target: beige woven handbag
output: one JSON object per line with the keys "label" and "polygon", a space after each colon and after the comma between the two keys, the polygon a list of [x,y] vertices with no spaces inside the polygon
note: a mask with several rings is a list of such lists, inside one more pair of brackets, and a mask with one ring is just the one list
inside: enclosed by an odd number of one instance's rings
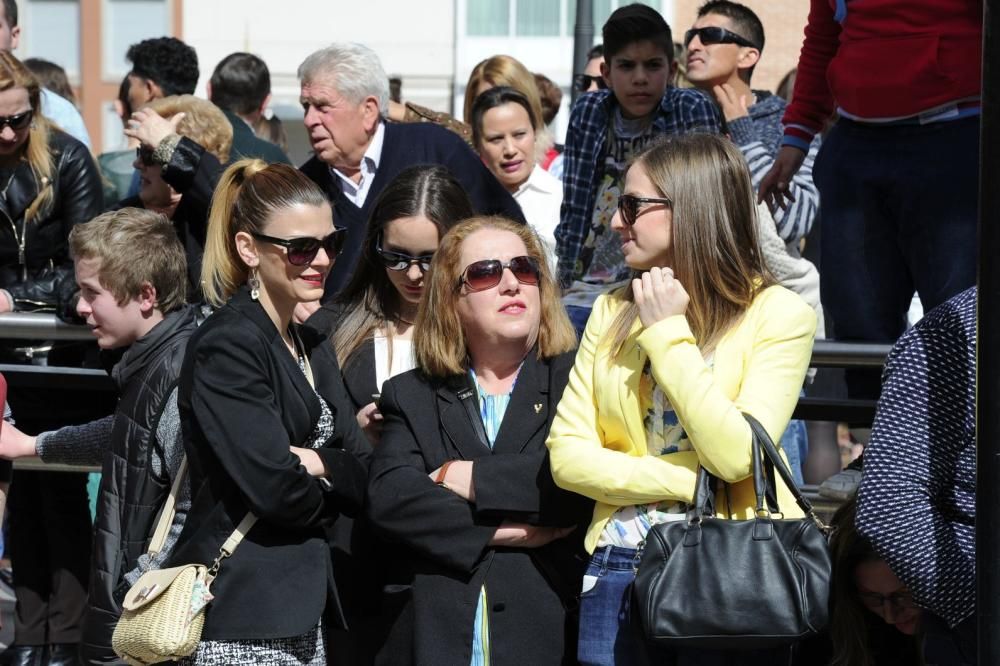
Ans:
{"label": "beige woven handbag", "polygon": [[[212,565],[192,564],[145,572],[128,591],[123,602],[123,612],[113,633],[112,648],[117,655],[132,666],[141,666],[179,659],[193,654],[201,638],[207,603],[212,599],[209,590],[223,560],[231,555],[258,518],[249,512],[226,541]],[[187,470],[187,458],[182,463],[160,515],[149,549],[150,555],[155,555],[162,549],[175,514],[176,497]]]}

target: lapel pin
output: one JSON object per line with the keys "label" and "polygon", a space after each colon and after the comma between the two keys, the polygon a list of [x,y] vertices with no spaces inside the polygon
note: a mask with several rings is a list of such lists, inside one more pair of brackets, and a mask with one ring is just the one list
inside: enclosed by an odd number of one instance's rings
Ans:
{"label": "lapel pin", "polygon": [[534,404],[534,410],[537,415],[541,412],[543,405],[542,403],[538,403]]}

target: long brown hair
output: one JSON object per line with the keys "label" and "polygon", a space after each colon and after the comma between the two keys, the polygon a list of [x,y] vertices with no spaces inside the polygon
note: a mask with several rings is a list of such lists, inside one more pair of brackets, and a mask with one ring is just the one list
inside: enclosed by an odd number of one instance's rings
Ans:
{"label": "long brown hair", "polygon": [[269,220],[276,212],[301,204],[315,206],[329,205],[328,200],[316,184],[294,167],[279,163],[269,165],[261,159],[247,159],[237,162],[225,170],[214,192],[210,211],[201,274],[202,290],[207,302],[220,307],[248,278],[249,270],[237,251],[235,237],[237,232],[263,233]]}
{"label": "long brown hair", "polygon": [[30,130],[24,149],[23,157],[27,162],[35,178],[39,193],[25,212],[25,223],[31,222],[48,211],[52,204],[54,166],[50,150],[49,134],[52,126],[42,114],[40,96],[40,87],[36,79],[27,68],[13,55],[8,51],[0,51],[0,92],[20,87],[26,89],[33,112]]}
{"label": "long brown hair", "polygon": [[[629,168],[642,168],[661,196],[671,200],[672,220],[673,272],[690,297],[686,317],[700,349],[707,354],[743,314],[759,291],[776,283],[765,266],[757,235],[756,207],[749,172],[743,156],[730,140],[716,135],[697,133],[675,137],[655,145],[639,155]],[[607,335],[612,341],[613,357],[620,353],[639,315],[630,282],[614,295],[627,304],[620,310]]]}
{"label": "long brown hair", "polygon": [[[436,165],[422,165],[404,169],[380,194],[371,213],[362,250],[350,282],[336,299],[344,306],[344,315],[332,337],[338,361],[343,368],[349,359],[377,329],[386,330],[388,339],[392,340],[392,327],[388,324],[399,315],[400,298],[377,254],[376,247],[383,237],[388,224],[398,219],[422,215],[436,225],[439,239],[455,224],[474,215],[473,207],[461,186],[446,168]],[[390,344],[390,363],[392,349]]]}
{"label": "long brown hair", "polygon": [[464,372],[467,368],[467,348],[465,334],[457,313],[458,282],[464,268],[461,264],[461,252],[464,241],[473,234],[484,229],[491,229],[509,232],[517,236],[524,244],[528,255],[536,260],[539,266],[540,321],[537,344],[538,358],[548,358],[576,348],[576,335],[560,299],[559,292],[548,266],[543,247],[535,232],[527,225],[516,223],[500,216],[479,216],[461,222],[452,228],[442,239],[432,262],[430,278],[422,297],[413,335],[413,346],[417,364],[428,376],[445,377]]}

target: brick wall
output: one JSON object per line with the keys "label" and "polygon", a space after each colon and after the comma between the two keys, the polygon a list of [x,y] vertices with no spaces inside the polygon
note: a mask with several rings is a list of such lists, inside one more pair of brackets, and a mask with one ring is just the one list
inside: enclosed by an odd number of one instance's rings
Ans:
{"label": "brick wall", "polygon": [[[766,43],[762,58],[755,70],[752,84],[753,88],[773,91],[787,72],[796,66],[803,39],[803,30],[807,19],[809,4],[806,0],[741,0],[742,4],[748,6],[760,17],[765,29]],[[670,24],[676,41],[681,41],[684,33],[695,20],[698,8],[705,0],[674,0],[674,21]]]}

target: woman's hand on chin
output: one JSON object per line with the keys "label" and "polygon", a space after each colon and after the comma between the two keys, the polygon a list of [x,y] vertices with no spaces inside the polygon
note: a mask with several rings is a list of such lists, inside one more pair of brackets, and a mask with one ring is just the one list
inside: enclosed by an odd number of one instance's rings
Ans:
{"label": "woman's hand on chin", "polygon": [[685,314],[689,301],[689,297],[686,291],[679,281],[674,278],[672,269],[654,267],[637,278],[632,280],[634,298],[639,311],[640,320],[644,327],[649,327],[667,318],[672,316]]}

